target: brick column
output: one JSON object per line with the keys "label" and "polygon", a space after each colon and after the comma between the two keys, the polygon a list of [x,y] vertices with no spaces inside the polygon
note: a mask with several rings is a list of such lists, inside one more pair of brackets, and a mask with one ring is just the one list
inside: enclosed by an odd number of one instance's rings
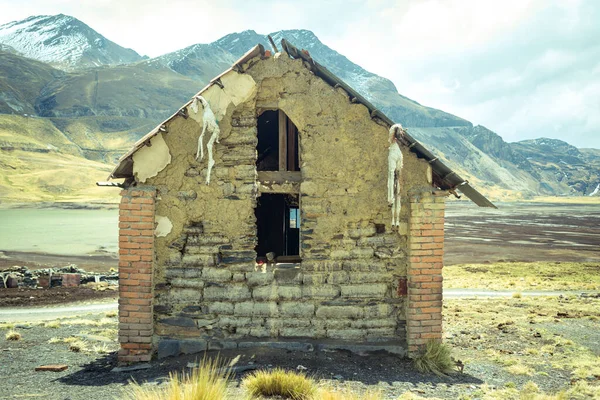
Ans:
{"label": "brick column", "polygon": [[445,197],[427,193],[410,197],[409,236],[408,244],[409,250],[408,278],[407,319],[407,340],[409,356],[414,356],[420,347],[431,339],[442,339],[442,272],[443,262]]}
{"label": "brick column", "polygon": [[153,283],[154,235],[155,189],[131,188],[122,191],[119,215],[119,340],[121,348],[118,354],[119,363],[129,363],[147,361],[151,360],[152,352],[153,320]]}

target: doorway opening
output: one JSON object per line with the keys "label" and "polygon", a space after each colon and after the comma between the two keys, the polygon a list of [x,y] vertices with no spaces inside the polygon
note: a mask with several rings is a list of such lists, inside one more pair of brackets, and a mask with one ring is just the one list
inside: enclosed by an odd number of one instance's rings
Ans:
{"label": "doorway opening", "polygon": [[258,199],[258,203],[255,212],[257,223],[257,233],[258,243],[256,249],[258,260],[274,262],[300,262],[300,220],[299,197],[297,194],[280,194],[264,193]]}

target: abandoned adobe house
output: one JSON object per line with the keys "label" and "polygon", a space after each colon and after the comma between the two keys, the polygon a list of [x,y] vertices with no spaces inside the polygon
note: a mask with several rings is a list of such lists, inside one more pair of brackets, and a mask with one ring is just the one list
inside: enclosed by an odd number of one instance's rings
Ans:
{"label": "abandoned adobe house", "polygon": [[143,138],[121,159],[110,178],[125,178],[120,207],[120,284],[119,317],[120,362],[148,361],[156,351],[159,357],[217,349],[268,346],[300,350],[342,348],[360,351],[385,350],[409,356],[428,340],[442,337],[442,273],[445,196],[458,189],[481,206],[494,206],[372,105],[305,53],[283,40],[283,52],[272,55],[259,44],[215,79],[179,111]]}

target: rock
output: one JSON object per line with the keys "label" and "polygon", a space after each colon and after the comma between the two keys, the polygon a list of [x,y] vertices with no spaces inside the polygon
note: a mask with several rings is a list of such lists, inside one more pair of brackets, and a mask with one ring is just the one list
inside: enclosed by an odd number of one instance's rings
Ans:
{"label": "rock", "polygon": [[55,364],[51,365],[46,365],[40,366],[35,368],[35,371],[40,371],[59,372],[63,371],[69,368],[68,367],[68,366],[63,364]]}
{"label": "rock", "polygon": [[157,357],[160,359],[172,356],[176,356],[179,355],[180,347],[180,341],[169,339],[161,340],[158,345]]}
{"label": "rock", "polygon": [[147,369],[151,368],[151,365],[147,363],[143,363],[145,364],[137,364],[128,366],[120,367],[115,367],[110,371],[114,373],[127,372],[139,370]]}

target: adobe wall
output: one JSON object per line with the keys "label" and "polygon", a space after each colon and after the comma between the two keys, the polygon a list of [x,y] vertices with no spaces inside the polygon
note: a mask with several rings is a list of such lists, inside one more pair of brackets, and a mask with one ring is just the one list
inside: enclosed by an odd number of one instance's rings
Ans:
{"label": "adobe wall", "polygon": [[[352,103],[342,88],[333,88],[308,71],[299,60],[292,60],[285,55],[258,62],[251,60],[242,73],[232,71],[221,78],[224,88],[214,85],[201,94],[209,101],[220,126],[221,138],[214,151],[215,162],[209,186],[205,184],[207,169],[206,160],[195,161],[196,145],[202,126],[202,107],[197,114],[188,106],[189,118],[177,117],[167,124],[168,133],[160,134],[134,156],[134,168],[140,187],[156,193],[153,279],[153,342],[159,357],[211,349],[264,345],[296,347],[361,345],[365,348],[383,348],[403,354],[407,350],[406,337],[407,295],[405,288],[410,259],[409,233],[417,228],[409,226],[410,199],[423,192],[431,192],[431,171],[427,163],[404,148],[401,226],[392,230],[390,208],[387,203],[387,166],[388,130],[371,120],[366,106]],[[302,178],[301,190],[301,265],[294,268],[256,270],[256,225],[254,210],[260,189],[256,179],[257,110],[282,109],[298,128]]]}

